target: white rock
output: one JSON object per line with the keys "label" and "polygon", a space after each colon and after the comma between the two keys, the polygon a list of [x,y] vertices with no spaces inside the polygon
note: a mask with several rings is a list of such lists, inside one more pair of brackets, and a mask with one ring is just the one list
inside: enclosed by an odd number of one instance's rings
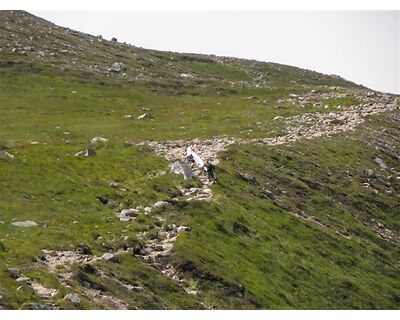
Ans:
{"label": "white rock", "polygon": [[146,117],[147,117],[147,113],[143,114],[137,117],[138,120],[143,119]]}
{"label": "white rock", "polygon": [[114,256],[113,254],[109,253],[105,253],[102,257],[101,255],[101,259],[105,260],[109,260],[113,258]]}
{"label": "white rock", "polygon": [[109,140],[103,137],[96,137],[92,139],[91,142],[92,143],[102,142],[106,142]]}
{"label": "white rock", "polygon": [[190,230],[190,228],[186,226],[181,226],[177,228],[178,233],[186,232]]}
{"label": "white rock", "polygon": [[37,226],[38,224],[36,222],[32,221],[16,221],[11,223],[13,226],[20,227],[24,227],[24,228]]}
{"label": "white rock", "polygon": [[174,208],[172,204],[166,201],[160,201],[156,202],[151,208],[154,209],[159,209],[159,208],[167,210],[173,210]]}
{"label": "white rock", "polygon": [[13,159],[14,157],[15,156],[5,151],[0,151],[0,159],[1,157]]}

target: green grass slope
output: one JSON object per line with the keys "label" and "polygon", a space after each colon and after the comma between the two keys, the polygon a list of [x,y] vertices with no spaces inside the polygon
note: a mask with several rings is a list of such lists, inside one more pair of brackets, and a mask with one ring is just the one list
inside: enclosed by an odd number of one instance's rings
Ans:
{"label": "green grass slope", "polygon": [[[284,132],[283,123],[275,117],[287,117],[304,113],[340,111],[365,100],[368,90],[342,79],[288,66],[232,58],[153,51],[105,40],[57,26],[24,12],[0,11],[0,142],[15,159],[0,156],[0,307],[7,309],[30,309],[33,303],[52,304],[64,309],[77,308],[62,298],[72,292],[80,295],[83,309],[116,308],[110,299],[105,302],[88,296],[87,283],[103,294],[116,299],[131,309],[199,309],[203,308],[288,309],[397,309],[400,303],[399,244],[399,147],[399,111],[370,118],[354,133],[289,145],[270,147],[248,145],[234,146],[220,154],[221,161],[217,168],[218,183],[212,186],[214,196],[211,202],[176,202],[174,210],[162,213],[162,223],[152,215],[141,215],[132,223],[121,223],[115,213],[123,209],[170,199],[178,195],[182,186],[199,186],[198,179],[189,182],[171,173],[159,174],[168,170],[168,162],[146,147],[132,146],[131,142],[225,136],[248,138],[278,136]],[[68,288],[60,280],[61,268],[51,274],[42,264],[43,250],[73,251],[85,244],[96,257],[130,247],[139,252],[144,244],[139,235],[146,230],[150,240],[158,237],[159,227],[169,228],[172,224],[190,226],[190,231],[179,236],[173,250],[172,261],[179,275],[187,280],[199,295],[188,295],[177,282],[162,275],[158,267],[141,262],[133,253],[126,252],[109,261],[98,261],[90,267],[76,263],[72,267]],[[49,300],[43,299],[28,284],[15,281],[7,268],[19,268],[21,275],[59,292]],[[74,154],[90,146],[98,153],[94,158],[77,158]],[[11,222],[33,220],[39,224],[36,228],[16,228]],[[123,73],[111,73],[107,70],[118,60],[127,66]],[[292,97],[311,93],[316,96],[303,104]],[[144,292],[132,292],[120,283],[144,287]],[[96,136],[107,137],[108,142],[91,145],[90,140]],[[382,171],[374,161],[377,156],[389,166]],[[363,172],[367,168],[375,170],[376,178],[367,178]],[[110,187],[111,182],[119,183],[119,188]],[[147,117],[140,120],[136,119],[145,112]]]}
{"label": "green grass slope", "polygon": [[[205,299],[216,307],[221,306],[228,308],[319,309],[397,309],[399,305],[399,215],[400,193],[398,156],[395,151],[399,145],[399,112],[372,120],[352,136],[338,136],[326,141],[313,141],[288,146],[268,147],[245,146],[232,148],[222,154],[223,161],[219,169],[215,203],[185,210],[185,218],[194,231],[178,240],[177,252],[182,270],[194,279],[205,292]],[[377,156],[382,157],[390,167],[392,172],[381,170],[373,160]],[[378,223],[393,231],[392,239],[384,239],[379,233]],[[373,169],[378,174],[376,178],[366,178],[363,170],[367,168]],[[311,222],[300,217],[313,217]],[[388,131],[382,135],[382,130],[389,127]],[[291,212],[301,216],[296,218]]]}

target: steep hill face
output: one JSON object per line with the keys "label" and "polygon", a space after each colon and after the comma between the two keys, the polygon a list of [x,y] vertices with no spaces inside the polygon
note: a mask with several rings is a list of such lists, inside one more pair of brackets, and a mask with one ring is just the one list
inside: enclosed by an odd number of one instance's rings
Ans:
{"label": "steep hill face", "polygon": [[[399,97],[372,91],[337,77],[277,64],[224,57],[147,50],[60,27],[23,11],[0,11],[0,277],[0,307],[8,309],[94,309],[195,309],[226,308],[291,309],[340,308],[397,309],[400,301],[399,281],[400,135]],[[186,147],[195,145],[201,158],[216,165],[216,181],[210,181],[203,170],[176,160],[185,161]],[[193,172],[193,179],[185,180],[182,171]]]}

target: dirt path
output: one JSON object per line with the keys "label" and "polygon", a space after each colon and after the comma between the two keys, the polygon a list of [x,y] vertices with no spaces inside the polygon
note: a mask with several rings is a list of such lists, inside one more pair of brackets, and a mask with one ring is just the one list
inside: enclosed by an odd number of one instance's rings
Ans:
{"label": "dirt path", "polygon": [[372,103],[366,103],[351,107],[344,111],[324,113],[306,113],[288,118],[278,117],[275,121],[283,121],[285,125],[286,133],[285,135],[269,138],[248,139],[229,137],[220,137],[209,139],[178,140],[161,142],[149,141],[140,143],[137,145],[146,145],[153,149],[157,155],[163,156],[170,161],[182,158],[185,154],[187,146],[196,145],[198,153],[203,160],[207,160],[215,164],[219,163],[218,153],[225,150],[229,146],[233,144],[277,145],[324,137],[328,137],[337,133],[354,131],[357,126],[364,122],[365,117],[400,108],[400,98],[393,99],[388,103],[385,96]]}

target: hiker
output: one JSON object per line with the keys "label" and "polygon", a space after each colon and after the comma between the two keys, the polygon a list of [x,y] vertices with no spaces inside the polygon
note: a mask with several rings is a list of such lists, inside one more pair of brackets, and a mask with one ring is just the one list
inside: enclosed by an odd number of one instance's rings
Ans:
{"label": "hiker", "polygon": [[211,182],[214,182],[216,179],[215,167],[212,163],[208,162],[204,165],[204,169],[207,173],[208,180]]}
{"label": "hiker", "polygon": [[195,146],[190,146],[187,148],[187,152],[186,157],[189,162],[193,163],[193,162],[197,163],[197,165],[201,168],[205,167],[204,166],[204,162],[200,157],[195,151],[196,150]]}
{"label": "hiker", "polygon": [[194,163],[193,154],[192,156],[192,151],[194,147],[193,146],[189,146],[187,149],[186,154],[186,158],[189,163]]}

